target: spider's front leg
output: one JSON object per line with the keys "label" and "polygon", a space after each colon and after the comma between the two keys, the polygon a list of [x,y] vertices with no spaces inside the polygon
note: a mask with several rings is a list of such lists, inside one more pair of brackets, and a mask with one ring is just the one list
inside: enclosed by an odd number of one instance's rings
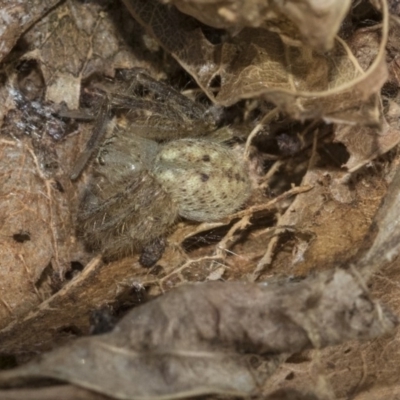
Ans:
{"label": "spider's front leg", "polygon": [[213,113],[201,103],[195,102],[182,94],[171,86],[156,80],[140,69],[133,69],[128,74],[132,82],[128,89],[110,92],[111,105],[113,109],[119,109],[126,110],[130,128],[136,135],[159,141],[173,140],[188,137],[201,137],[216,129],[216,119]]}

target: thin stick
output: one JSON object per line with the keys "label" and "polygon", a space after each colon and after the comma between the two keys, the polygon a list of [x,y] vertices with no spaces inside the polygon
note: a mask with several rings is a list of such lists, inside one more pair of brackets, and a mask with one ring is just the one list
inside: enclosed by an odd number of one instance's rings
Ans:
{"label": "thin stick", "polygon": [[272,121],[273,118],[277,115],[279,111],[278,107],[276,107],[265,115],[261,120],[255,127],[251,132],[247,139],[245,147],[244,156],[247,160],[248,159],[250,150],[250,146],[252,141],[254,138],[264,126],[266,124]]}
{"label": "thin stick", "polygon": [[250,278],[251,281],[256,281],[260,276],[266,269],[266,268],[272,264],[274,253],[279,240],[280,235],[286,231],[286,228],[279,226],[282,216],[278,214],[277,219],[277,226],[273,236],[270,240],[268,244],[267,249],[264,255],[257,264],[256,268]]}

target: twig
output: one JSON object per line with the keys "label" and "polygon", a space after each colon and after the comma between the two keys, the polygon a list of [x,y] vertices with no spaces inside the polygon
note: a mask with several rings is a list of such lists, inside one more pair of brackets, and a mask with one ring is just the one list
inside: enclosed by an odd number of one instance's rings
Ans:
{"label": "twig", "polygon": [[246,142],[244,154],[244,158],[247,159],[249,158],[250,150],[251,143],[254,138],[267,123],[271,122],[273,118],[277,115],[279,111],[278,107],[276,107],[265,115],[261,120],[255,127],[251,132],[248,137]]}

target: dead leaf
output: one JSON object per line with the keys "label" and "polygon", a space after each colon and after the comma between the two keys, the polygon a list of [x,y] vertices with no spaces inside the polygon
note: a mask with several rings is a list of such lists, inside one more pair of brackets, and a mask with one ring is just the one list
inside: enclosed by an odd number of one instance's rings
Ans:
{"label": "dead leaf", "polygon": [[1,229],[0,252],[2,256],[2,261],[0,269],[0,326],[4,327],[16,317],[25,314],[31,309],[39,304],[48,296],[51,289],[47,280],[51,278],[52,273],[58,273],[69,268],[69,248],[73,233],[69,219],[69,207],[66,196],[58,190],[54,180],[48,177],[42,172],[38,157],[33,148],[25,143],[3,137],[0,141],[1,157],[0,166],[1,196],[2,200],[0,210]]}
{"label": "dead leaf", "polygon": [[266,21],[266,25],[271,29],[294,40],[296,35],[302,37],[304,43],[319,51],[325,51],[332,48],[335,36],[339,29],[341,23],[349,9],[351,2],[347,0],[341,3],[329,2],[319,2],[310,0],[281,2],[257,0],[237,1],[233,0],[229,1],[189,0],[169,0],[168,2],[173,4],[182,12],[190,15],[208,25],[217,28],[232,29],[235,33],[246,27],[259,27]]}
{"label": "dead leaf", "polygon": [[[399,334],[398,330],[392,335],[384,336],[373,341],[366,342],[350,341],[344,344],[326,349],[309,351],[290,357],[277,371],[269,381],[269,384],[264,393],[265,396],[283,386],[288,390],[296,390],[302,393],[308,393],[311,387],[319,399],[333,398],[342,400],[352,398],[359,400],[386,399],[397,399],[399,390],[398,386]],[[398,314],[400,309],[398,296],[399,264],[398,259],[373,275],[370,280],[371,292],[391,307]]]}
{"label": "dead leaf", "polygon": [[[218,104],[229,106],[243,99],[260,96],[274,103],[291,116],[298,119],[315,118],[322,118],[328,121],[377,125],[379,121],[379,114],[375,95],[386,80],[387,75],[384,57],[384,50],[387,39],[388,23],[387,8],[383,7],[384,15],[382,39],[375,59],[365,73],[345,43],[338,39],[335,48],[326,56],[319,54],[306,45],[294,46],[285,43],[278,35],[263,28],[246,28],[236,36],[218,44],[212,44],[206,38],[197,22],[173,8],[160,4],[156,1],[125,0],[124,3],[132,14],[149,32],[196,80],[199,85],[212,100]],[[220,89],[215,96],[212,86],[217,77],[220,81]]]}
{"label": "dead leaf", "polygon": [[23,36],[25,43],[35,49],[24,54],[23,58],[29,60],[33,59],[38,61],[46,84],[46,100],[58,103],[65,102],[70,109],[79,109],[80,86],[81,81],[96,73],[104,73],[112,77],[116,68],[130,68],[140,65],[136,57],[118,34],[114,19],[122,20],[121,13],[103,12],[103,5],[92,3],[90,7],[85,4],[73,2],[66,2],[53,10],[36,24],[34,28]]}
{"label": "dead leaf", "polygon": [[[333,39],[348,4],[333,4],[321,21],[315,11],[327,5],[309,1],[261,4],[275,6],[267,22],[258,2],[240,3],[255,10],[252,15],[235,11],[237,4],[188,0],[186,4],[198,18],[223,24],[233,35],[218,31],[159,3],[135,1],[135,14],[154,37],[148,36],[126,11],[107,2],[77,2],[70,0],[50,10],[24,34],[13,32],[21,39],[3,63],[0,76],[1,122],[0,150],[3,154],[1,181],[3,201],[0,207],[3,230],[0,251],[3,256],[0,313],[0,365],[6,353],[22,364],[28,357],[92,332],[89,316],[102,305],[119,312],[122,299],[145,290],[151,295],[169,292],[155,301],[135,310],[146,325],[129,323],[129,332],[85,339],[36,361],[46,377],[59,373],[62,379],[102,390],[112,376],[106,369],[114,362],[116,369],[136,354],[137,379],[148,373],[140,382],[143,392],[159,388],[184,393],[247,393],[255,388],[267,399],[362,397],[369,391],[379,396],[397,396],[398,338],[392,335],[361,343],[358,337],[385,331],[378,313],[395,325],[385,308],[371,300],[367,284],[375,297],[399,311],[397,288],[397,192],[392,185],[382,210],[373,218],[399,159],[395,151],[376,160],[398,142],[398,31],[392,27],[385,55],[388,16],[383,6],[383,22],[367,1],[356,4],[368,13],[357,22],[353,13],[345,19],[350,29],[340,29],[340,36]],[[235,148],[250,167],[255,192],[246,207],[225,220],[201,225],[180,221],[163,258],[149,271],[138,264],[138,255],[105,265],[99,258],[85,251],[72,226],[80,193],[87,183],[86,172],[78,183],[71,184],[69,174],[90,133],[90,126],[62,121],[55,114],[62,100],[74,108],[80,100],[86,108],[88,81],[113,77],[117,68],[143,67],[207,105],[207,99],[172,59],[170,53],[180,62],[214,103],[233,107],[212,107],[210,112],[222,114],[243,143],[253,130],[253,137]],[[248,295],[217,282],[216,294],[200,292],[199,285],[168,292],[183,283],[211,280],[244,280],[250,278],[265,278],[264,286],[238,284]],[[209,335],[207,321],[214,322],[215,310],[234,318],[224,337]],[[355,125],[338,129],[335,136],[347,145],[333,144],[331,130],[318,121],[300,123],[284,117],[282,111],[298,119],[312,118]],[[1,391],[0,396],[56,397],[52,391]],[[57,395],[104,397],[65,385]],[[92,371],[82,370],[76,355],[90,348]],[[332,279],[316,274],[333,266],[357,265],[349,271],[338,270]],[[123,371],[120,378],[127,380],[114,391],[134,391],[132,376]],[[171,366],[178,366],[168,385],[148,386],[145,381],[160,383]],[[283,364],[288,352],[339,343],[335,346],[294,354]],[[316,276],[296,284],[286,278],[306,276],[314,270]],[[150,343],[155,349],[151,356],[145,346],[157,334],[165,340]],[[340,166],[365,167],[349,176]],[[389,66],[390,80],[378,94],[386,76],[385,60]],[[207,381],[188,374],[198,367]],[[271,109],[270,100],[278,105],[270,119],[264,117]],[[331,53],[314,51],[333,42]],[[383,131],[361,127],[381,123]],[[271,294],[263,303],[257,294],[266,291]],[[194,353],[202,361],[200,368],[190,356]],[[202,312],[201,303],[211,307],[211,313]],[[226,7],[218,16],[208,11]],[[282,329],[270,340],[267,332]],[[264,351],[270,351],[276,355],[266,359]],[[154,38],[168,51],[163,53]],[[183,292],[185,300],[174,295]],[[257,385],[268,378],[266,386]],[[189,356],[182,360],[183,349]]]}
{"label": "dead leaf", "polygon": [[[29,378],[50,377],[69,382],[119,399],[164,398],[189,397],[202,394],[221,393],[240,395],[248,395],[256,391],[275,369],[286,353],[295,353],[303,349],[313,347],[323,347],[355,338],[372,338],[391,331],[397,324],[397,320],[392,314],[370,299],[364,288],[364,284],[351,274],[342,270],[321,274],[298,283],[289,283],[276,285],[215,282],[191,286],[183,286],[133,311],[123,319],[111,333],[101,336],[81,339],[66,347],[44,355],[40,360],[14,370],[0,374],[0,386],[9,387],[13,382]],[[263,354],[275,354],[268,357],[262,357]]]}
{"label": "dead leaf", "polygon": [[0,24],[2,28],[0,36],[0,40],[2,44],[0,50],[0,61],[8,54],[25,31],[47,13],[51,9],[57,6],[60,1],[58,0],[53,0],[35,1],[27,3],[21,2],[11,2],[8,0],[2,0],[0,4]]}
{"label": "dead leaf", "polygon": [[[380,155],[385,153],[399,143],[400,139],[399,123],[400,109],[395,96],[384,95],[385,107],[385,111],[381,110],[382,125],[381,129],[377,129],[365,127],[359,125],[353,126],[338,125],[335,129],[336,140],[343,143],[350,154],[350,158],[345,165],[350,172],[357,170]],[[380,35],[375,28],[367,28],[355,32],[353,36],[349,39],[349,44],[353,52],[364,69],[368,68],[376,57],[379,45]],[[393,39],[400,30],[395,26],[391,28],[388,45],[388,50],[389,54],[397,51],[395,46],[399,46],[398,42]],[[391,73],[389,79],[392,82],[395,78],[395,61],[390,64],[390,69]]]}
{"label": "dead leaf", "polygon": [[346,147],[350,154],[350,158],[345,165],[351,173],[357,170],[380,155],[385,153],[390,150],[400,142],[400,133],[398,120],[400,116],[400,108],[397,103],[390,101],[389,106],[388,115],[391,119],[391,126],[385,119],[381,130],[366,127],[341,125],[336,128],[336,140],[343,143]]}

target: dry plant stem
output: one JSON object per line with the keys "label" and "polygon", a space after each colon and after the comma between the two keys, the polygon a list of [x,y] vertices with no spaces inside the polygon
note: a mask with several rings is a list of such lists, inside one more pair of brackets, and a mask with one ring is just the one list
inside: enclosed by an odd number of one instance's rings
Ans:
{"label": "dry plant stem", "polygon": [[[215,255],[202,257],[193,260],[188,258],[186,262],[169,273],[164,277],[159,280],[148,282],[146,283],[149,284],[155,283],[164,291],[162,284],[163,284],[174,275],[178,275],[184,270],[194,263],[208,261],[219,261],[224,259],[229,246],[235,238],[234,236],[237,231],[245,229],[248,225],[253,214],[259,212],[275,208],[278,203],[292,196],[312,190],[312,186],[304,186],[300,187],[295,187],[275,198],[267,203],[253,206],[245,210],[233,214],[223,221],[216,223],[203,223],[193,232],[188,235],[184,236],[184,240],[201,232],[202,232],[231,223],[236,217],[241,219],[233,225],[217,247]],[[264,266],[260,266],[261,270],[269,263],[268,258],[271,255],[275,247],[280,233],[286,231],[286,228],[281,228],[276,231],[274,227],[274,232],[277,236],[272,238],[266,253],[262,260]]]}
{"label": "dry plant stem", "polygon": [[[234,235],[238,230],[246,228],[250,222],[250,218],[257,212],[275,208],[276,204],[294,195],[302,193],[312,189],[312,186],[305,186],[301,187],[296,187],[286,192],[265,204],[257,205],[231,215],[228,219],[223,221],[219,226],[226,225],[236,218],[240,218],[240,220],[235,223],[217,247],[218,249],[215,255],[204,257],[194,260],[190,260],[190,259],[178,268],[174,270],[166,276],[162,278],[159,282],[164,282],[173,275],[179,273],[194,263],[209,260],[214,261],[224,259],[225,255],[222,250],[227,250],[227,247],[234,238]],[[272,252],[276,245],[276,242],[274,245],[274,238],[272,238],[270,242],[271,249],[270,252]],[[287,229],[282,228],[275,233],[278,235]],[[202,230],[200,225],[200,230],[196,229],[196,233],[204,231]],[[206,222],[206,230],[210,229]],[[185,239],[193,235],[185,237]]]}
{"label": "dry plant stem", "polygon": [[259,184],[260,189],[268,188],[269,182],[276,172],[278,172],[282,165],[283,165],[286,163],[282,160],[277,160],[271,167],[268,171],[264,176],[261,181],[260,186]]}
{"label": "dry plant stem", "polygon": [[347,184],[350,180],[352,176],[352,173],[348,172],[346,173],[339,179],[338,178],[338,183],[341,184]]}
{"label": "dry plant stem", "polygon": [[0,301],[5,307],[11,316],[12,314],[13,316],[13,311],[9,304],[3,299],[0,296]]}
{"label": "dry plant stem", "polygon": [[272,200],[264,204],[260,204],[252,206],[245,210],[237,212],[228,217],[230,219],[223,221],[227,224],[230,223],[233,219],[237,218],[241,218],[248,214],[253,214],[257,212],[269,210],[274,209],[277,204],[282,201],[292,196],[306,192],[314,188],[310,185],[305,185],[303,186],[295,187],[289,190],[278,196]]}
{"label": "dry plant stem", "polygon": [[216,261],[215,261],[211,263],[212,270],[207,276],[205,280],[208,281],[216,281],[221,280],[227,268],[227,266]]}
{"label": "dry plant stem", "polygon": [[[288,71],[288,76],[287,78],[288,80],[292,91],[294,92],[296,91],[296,87],[293,76],[292,69],[292,65],[290,61],[289,50],[288,46],[285,46],[284,53],[287,67]],[[303,56],[306,49],[302,49]]]}
{"label": "dry plant stem", "polygon": [[335,39],[337,42],[341,44],[341,45],[345,50],[349,59],[353,64],[357,71],[358,70],[362,75],[365,72],[360,65],[357,59],[345,41],[338,36],[336,36]]}
{"label": "dry plant stem", "polygon": [[319,120],[315,120],[310,123],[299,133],[297,135],[302,144],[302,147],[305,148],[306,146],[306,144],[304,138],[306,134],[314,129],[320,122]]}
{"label": "dry plant stem", "polygon": [[[262,189],[268,187],[268,182],[272,177],[279,169],[286,162],[283,160],[277,160],[271,167],[261,180],[259,187]],[[304,146],[304,136],[316,126],[320,122],[316,120],[312,122],[298,135]],[[312,155],[310,159],[308,169],[310,169],[315,162],[314,158],[316,154],[316,148],[317,144],[316,143],[317,139],[318,129],[314,134]]]}
{"label": "dry plant stem", "polygon": [[226,225],[225,222],[220,221],[218,222],[205,222],[201,223],[195,227],[192,226],[185,223],[178,223],[174,231],[168,238],[169,245],[173,245],[179,248],[182,243],[187,239],[192,237],[200,233],[208,231]]}
{"label": "dry plant stem", "polygon": [[251,132],[247,139],[245,147],[244,156],[245,159],[248,159],[250,154],[250,148],[252,141],[254,138],[266,124],[270,123],[278,114],[279,110],[278,107],[276,107],[265,115],[262,119],[255,127]]}
{"label": "dry plant stem", "polygon": [[310,158],[308,168],[307,170],[310,171],[314,166],[317,160],[317,152],[318,134],[318,129],[314,131],[313,141],[311,157]]}
{"label": "dry plant stem", "polygon": [[399,17],[394,15],[390,15],[390,19],[397,24],[400,25],[400,19]]}
{"label": "dry plant stem", "polygon": [[197,259],[188,259],[184,264],[177,268],[172,271],[162,278],[155,281],[152,281],[146,282],[147,285],[155,283],[156,284],[158,284],[162,292],[165,292],[164,288],[162,285],[169,279],[173,276],[176,275],[180,276],[182,282],[186,282],[185,281],[184,277],[180,275],[182,271],[183,271],[187,268],[192,264],[201,262],[206,261],[216,261],[221,259],[221,256],[214,255],[212,256],[207,256],[201,257]]}
{"label": "dry plant stem", "polygon": [[249,280],[253,282],[257,280],[260,276],[271,264],[273,260],[274,252],[278,243],[280,235],[286,231],[286,228],[281,228],[279,227],[282,216],[278,214],[277,217],[277,225],[275,230],[274,235],[270,240],[268,244],[267,249],[264,255],[257,264],[256,268],[253,272],[249,279]]}
{"label": "dry plant stem", "polygon": [[33,277],[32,272],[28,266],[23,255],[19,253],[18,257],[21,261],[22,265],[23,265],[27,275],[27,279],[31,284],[34,292],[38,298],[39,301],[43,303],[44,299],[43,297],[36,286]]}
{"label": "dry plant stem", "polygon": [[[279,228],[280,222],[283,216],[278,214],[277,219],[277,223],[276,230],[273,237],[270,240],[267,247],[267,251],[261,259],[257,264],[256,268],[253,273],[249,279],[252,281],[256,281],[260,276],[271,264],[273,260],[274,252],[278,243],[280,235],[286,231],[286,228]],[[312,153],[310,159],[309,158],[308,170],[311,170],[315,164],[317,160],[317,153],[318,135],[319,131],[317,128],[314,132],[313,138]]]}
{"label": "dry plant stem", "polygon": [[[251,214],[250,214],[243,217],[233,225],[224,237],[219,243],[216,248],[214,255],[210,256],[206,256],[193,260],[188,258],[186,262],[163,278],[162,277],[161,282],[165,282],[165,280],[169,279],[172,275],[179,274],[185,269],[191,266],[191,264],[204,261],[213,261],[215,264],[219,260],[223,261],[226,257],[226,253],[229,252],[228,247],[237,239],[236,234],[239,230],[244,230],[250,223]],[[223,263],[219,265],[225,268],[226,267]]]}
{"label": "dry plant stem", "polygon": [[236,233],[240,230],[242,231],[246,229],[249,224],[250,226],[250,221],[251,215],[246,215],[233,225],[223,239],[219,243],[216,248],[217,248],[215,255],[224,258],[227,250],[232,243],[237,240]]}
{"label": "dry plant stem", "polygon": [[[191,226],[186,235],[183,235],[183,239],[180,242],[196,235],[199,233],[204,232],[223,226],[230,224],[234,219],[238,218],[242,218],[247,215],[251,215],[257,212],[271,210],[275,209],[277,204],[283,201],[292,196],[306,192],[312,189],[314,187],[310,185],[306,185],[304,186],[296,187],[289,190],[266,203],[262,204],[255,205],[244,210],[238,212],[231,215],[219,222],[212,223],[206,222],[199,225],[194,231]],[[173,243],[175,235],[181,236],[181,233],[177,232],[178,233],[172,235],[170,239]]]}

